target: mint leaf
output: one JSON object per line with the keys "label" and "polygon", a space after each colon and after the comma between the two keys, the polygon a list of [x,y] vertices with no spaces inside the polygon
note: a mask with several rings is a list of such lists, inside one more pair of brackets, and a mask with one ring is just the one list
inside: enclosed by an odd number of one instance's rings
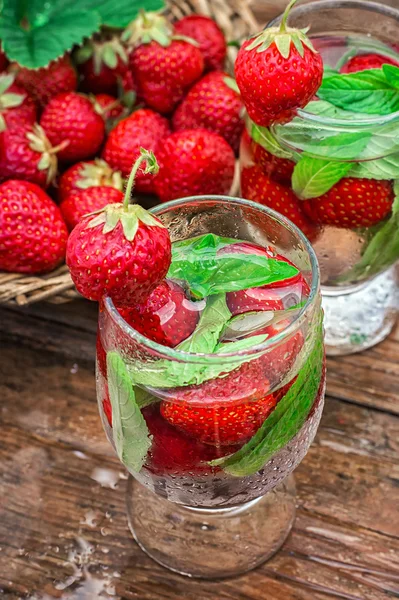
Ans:
{"label": "mint leaf", "polygon": [[387,64],[386,64],[382,66],[382,68],[383,72],[389,84],[393,87],[397,89],[399,89],[399,68],[395,66]]}
{"label": "mint leaf", "polygon": [[151,440],[146,422],[135,399],[135,394],[125,365],[120,355],[115,352],[107,352],[107,368],[109,392],[112,409],[114,442],[119,459],[128,469],[136,473],[140,471],[145,461],[148,451],[151,446]]}
{"label": "mint leaf", "polygon": [[367,147],[368,143],[373,133],[369,130],[348,132],[346,127],[333,124],[327,124],[316,123],[301,117],[296,117],[290,123],[274,126],[274,130],[279,140],[285,144],[301,150],[311,157],[348,161],[358,158]]}
{"label": "mint leaf", "polygon": [[369,277],[378,274],[395,263],[399,258],[399,181],[396,181],[394,186],[395,198],[392,209],[392,215],[388,220],[378,225],[374,235],[368,243],[359,262],[348,272],[337,280],[342,283],[350,281],[363,280],[365,276]]}
{"label": "mint leaf", "polygon": [[294,153],[288,150],[286,150],[281,146],[276,138],[268,128],[258,126],[251,122],[250,125],[251,137],[256,143],[260,145],[269,152],[273,155],[280,158],[289,159],[294,159]]}
{"label": "mint leaf", "polygon": [[[319,158],[324,157],[328,159],[350,161],[355,159],[359,161],[371,161],[370,166],[378,179],[378,173],[384,174],[384,169],[392,171],[390,163],[395,163],[395,159],[392,155],[399,153],[399,122],[393,121],[385,124],[367,125],[358,125],[358,131],[348,134],[341,133],[347,129],[346,124],[338,125],[334,120],[347,121],[361,121],[368,117],[359,113],[352,113],[336,107],[325,101],[313,101],[306,106],[306,113],[311,113],[323,118],[323,122],[313,121],[308,117],[298,117],[286,125],[274,127],[278,138],[288,145],[294,145],[307,154]],[[364,173],[368,171],[368,165],[364,163]],[[393,178],[386,175],[384,178]]]}
{"label": "mint leaf", "polygon": [[318,326],[314,346],[306,362],[298,374],[297,379],[277,405],[275,409],[248,443],[235,453],[225,458],[217,459],[209,464],[219,466],[230,475],[239,477],[251,475],[260,470],[276,452],[282,448],[296,435],[303,425],[313,405],[321,380],[323,364],[323,340],[322,327]]}
{"label": "mint leaf", "polygon": [[303,154],[300,160],[295,167],[292,178],[292,187],[297,196],[303,200],[318,197],[327,192],[346,175],[352,167],[352,163],[346,162],[329,161],[310,157]]}
{"label": "mint leaf", "polygon": [[342,74],[330,76],[324,79],[317,93],[318,97],[344,109],[360,113],[386,115],[390,114],[399,110],[399,90],[394,88],[387,80],[387,79],[382,69],[372,69],[349,74]]}
{"label": "mint leaf", "polygon": [[53,60],[61,56],[76,44],[80,44],[84,38],[89,37],[103,25],[114,27],[123,27],[136,17],[140,8],[155,10],[163,6],[162,0],[119,0],[116,11],[114,0],[54,0],[50,1],[44,0],[3,0],[2,10],[0,16],[0,37],[3,49],[9,59],[17,62],[22,66],[34,69],[46,66]]}
{"label": "mint leaf", "polygon": [[191,353],[212,353],[215,349],[222,331],[228,321],[232,316],[227,306],[225,295],[216,295],[208,298],[205,309],[202,313],[198,324],[192,335],[177,346],[178,350]]}
{"label": "mint leaf", "polygon": [[242,290],[248,288],[257,287],[294,277],[299,272],[296,268],[286,262],[260,255],[246,254],[224,253],[218,252],[226,245],[220,242],[221,237],[209,235],[193,239],[191,244],[177,246],[173,244],[172,251],[172,261],[168,274],[169,278],[186,282],[192,295],[197,299],[201,299],[216,294]]}
{"label": "mint leaf", "polygon": [[[352,167],[348,174],[349,177],[360,178],[383,180],[392,180],[399,179],[399,153],[395,153],[376,160],[370,160],[358,163],[352,166]],[[399,136],[395,139],[399,140]]]}

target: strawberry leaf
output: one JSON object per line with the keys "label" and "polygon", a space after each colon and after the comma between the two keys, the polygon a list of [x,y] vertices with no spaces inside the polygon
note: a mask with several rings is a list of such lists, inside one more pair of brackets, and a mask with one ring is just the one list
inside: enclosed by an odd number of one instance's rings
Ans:
{"label": "strawberry leaf", "polygon": [[392,265],[399,259],[399,180],[394,184],[395,198],[393,205],[391,217],[384,222],[378,225],[372,238],[368,241],[361,258],[357,264],[347,273],[339,279],[339,283],[354,282],[376,275]]}
{"label": "strawberry leaf", "polygon": [[299,272],[296,268],[284,261],[259,255],[237,254],[220,253],[219,250],[226,245],[216,236],[211,234],[192,239],[190,244],[183,246],[172,245],[172,261],[168,274],[168,278],[185,281],[193,297],[199,299],[215,294],[237,291],[253,287],[257,287],[284,280],[294,276]]}
{"label": "strawberry leaf", "polygon": [[225,458],[217,459],[209,464],[219,466],[230,475],[240,477],[252,475],[265,466],[272,456],[287,444],[301,429],[312,407],[319,389],[322,375],[323,357],[323,343],[322,326],[317,328],[314,345],[304,365],[299,372],[295,381],[283,398],[278,403],[275,409],[248,443],[235,453]]}
{"label": "strawberry leaf", "polygon": [[125,365],[119,354],[115,352],[107,352],[107,367],[109,394],[112,408],[113,426],[113,434],[115,446],[119,459],[130,471],[137,473],[141,470],[151,445],[151,440],[145,420],[136,401],[134,391]]}
{"label": "strawberry leaf", "polygon": [[352,167],[352,163],[346,162],[331,161],[312,158],[303,154],[301,158],[295,167],[292,178],[292,187],[297,196],[303,200],[312,198],[316,198],[322,195],[328,191],[346,175]]}
{"label": "strawberry leaf", "polygon": [[318,97],[331,103],[338,107],[358,113],[386,115],[390,114],[399,110],[399,89],[393,87],[386,77],[383,70],[379,69],[371,69],[354,73],[331,75],[323,79],[322,84],[317,93]]}
{"label": "strawberry leaf", "polygon": [[0,17],[0,37],[3,49],[9,59],[17,62],[21,65],[33,69],[46,66],[53,60],[61,56],[76,44],[80,44],[83,40],[99,30],[102,24],[113,27],[123,27],[137,15],[140,8],[158,9],[163,7],[163,0],[120,0],[116,11],[114,0],[53,0],[49,2],[45,0],[4,0]]}

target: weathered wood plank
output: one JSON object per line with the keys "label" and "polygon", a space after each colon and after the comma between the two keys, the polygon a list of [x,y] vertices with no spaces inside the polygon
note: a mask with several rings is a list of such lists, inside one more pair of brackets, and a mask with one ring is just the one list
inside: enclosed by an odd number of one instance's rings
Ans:
{"label": "weathered wood plank", "polygon": [[[0,507],[0,586],[8,600],[27,597],[36,600],[96,598],[101,590],[106,595],[115,586],[116,598],[151,600],[184,598],[200,600],[265,600],[265,589],[269,600],[326,600],[331,597],[361,600],[382,600],[399,594],[398,470],[397,463],[399,420],[391,414],[328,399],[322,425],[314,445],[297,472],[299,511],[294,530],[281,552],[266,565],[248,575],[220,583],[192,581],[181,578],[157,566],[135,546],[127,529],[124,501],[125,474],[105,439],[97,413],[92,366],[81,361],[77,368],[69,357],[24,349],[22,365],[20,349],[11,344],[3,350],[2,367],[6,376],[1,413],[2,435],[0,441],[0,498],[8,498]],[[104,481],[112,487],[101,487],[99,479]],[[69,584],[65,591],[55,589]]]}

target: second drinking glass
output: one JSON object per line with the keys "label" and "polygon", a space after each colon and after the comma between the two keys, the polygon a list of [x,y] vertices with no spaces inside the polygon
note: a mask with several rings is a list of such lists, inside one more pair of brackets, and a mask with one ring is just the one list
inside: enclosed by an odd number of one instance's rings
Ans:
{"label": "second drinking glass", "polygon": [[[384,78],[382,63],[389,62],[394,73],[399,73],[399,51],[391,43],[399,39],[399,10],[372,2],[352,0],[322,0],[293,8],[289,16],[288,26],[302,29],[310,25],[309,36],[322,57],[324,65],[324,80],[317,96],[291,122],[264,128],[249,122],[241,144],[241,189],[243,197],[265,204],[286,215],[302,229],[312,243],[320,264],[326,335],[326,348],[328,354],[345,354],[359,351],[374,345],[386,337],[392,329],[397,317],[398,291],[395,263],[399,257],[399,91],[385,83],[386,95],[374,82]],[[349,74],[356,85],[358,94],[347,95],[344,78]],[[279,25],[281,17],[270,23],[270,27]],[[370,80],[360,73],[364,69],[368,69]],[[391,100],[391,111],[386,103],[387,93]]]}
{"label": "second drinking glass", "polygon": [[310,244],[297,228],[275,212],[251,202],[233,198],[209,197],[183,199],[156,207],[153,211],[168,228],[172,241],[172,263],[166,280],[160,284],[151,297],[155,307],[150,320],[138,307],[119,309],[107,298],[100,311],[97,351],[97,386],[99,406],[106,434],[130,475],[127,504],[130,527],[137,542],[154,559],[173,570],[188,575],[210,578],[230,576],[249,570],[268,559],[281,545],[291,529],[295,513],[295,487],[290,474],[304,457],[316,433],[324,405],[325,372],[321,303],[317,262]]}

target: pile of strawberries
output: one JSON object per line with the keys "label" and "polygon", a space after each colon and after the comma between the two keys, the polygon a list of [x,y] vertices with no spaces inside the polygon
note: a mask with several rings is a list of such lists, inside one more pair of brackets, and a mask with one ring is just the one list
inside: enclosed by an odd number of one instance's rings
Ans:
{"label": "pile of strawberries", "polygon": [[226,58],[226,40],[218,25],[210,18],[197,15],[185,17],[173,25],[158,13],[142,13],[119,35],[105,33],[38,70],[30,70],[9,62],[0,49],[0,270],[32,274],[48,273],[64,261],[68,235],[84,215],[123,200],[123,188],[142,147],[154,152],[160,169],[154,178],[140,170],[135,179],[135,192],[154,195],[162,202],[191,195],[228,193],[233,182],[235,159],[243,126],[243,105],[233,80],[223,71]]}

